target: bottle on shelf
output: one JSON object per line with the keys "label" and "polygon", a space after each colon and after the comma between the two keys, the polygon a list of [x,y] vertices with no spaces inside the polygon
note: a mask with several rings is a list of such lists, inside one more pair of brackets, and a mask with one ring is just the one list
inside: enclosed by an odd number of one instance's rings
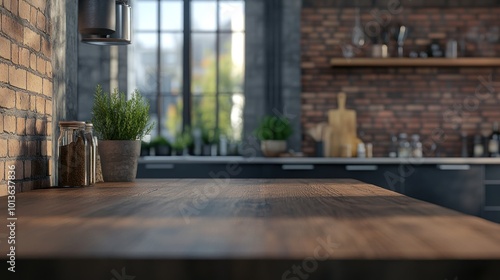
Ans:
{"label": "bottle on shelf", "polygon": [[410,157],[411,151],[411,147],[409,141],[408,143],[407,134],[405,133],[400,133],[399,138],[399,139],[398,158],[406,158]]}
{"label": "bottle on shelf", "polygon": [[420,141],[420,137],[418,134],[414,134],[413,136],[412,134],[411,151],[411,156],[415,158],[422,158],[423,156],[423,151],[422,144]]}
{"label": "bottle on shelf", "polygon": [[489,156],[492,157],[500,157],[499,149],[500,139],[500,134],[498,124],[498,122],[494,122],[493,126],[493,130],[488,140],[488,148]]}
{"label": "bottle on shelf", "polygon": [[473,155],[475,157],[483,157],[484,155],[484,149],[482,137],[481,135],[476,135],[474,138]]}
{"label": "bottle on shelf", "polygon": [[357,157],[360,158],[366,158],[366,147],[364,143],[358,143],[357,150]]}
{"label": "bottle on shelf", "polygon": [[393,134],[391,134],[391,145],[389,151],[389,157],[394,158],[398,157],[398,137]]}

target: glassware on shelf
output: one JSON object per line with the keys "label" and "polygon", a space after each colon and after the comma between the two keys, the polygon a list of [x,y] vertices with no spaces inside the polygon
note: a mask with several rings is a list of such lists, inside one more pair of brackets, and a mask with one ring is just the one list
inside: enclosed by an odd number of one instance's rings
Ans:
{"label": "glassware on shelf", "polygon": [[88,175],[87,152],[88,144],[85,135],[85,122],[71,121],[59,121],[60,135],[58,139],[58,160],[57,164],[58,170],[58,185],[61,187],[76,187],[88,185]]}
{"label": "glassware on shelf", "polygon": [[408,143],[407,134],[405,133],[400,133],[399,138],[398,157],[401,158],[409,158],[411,153],[411,147],[409,141]]}
{"label": "glassware on shelf", "polygon": [[96,179],[96,173],[97,151],[97,144],[95,140],[95,138],[93,134],[93,124],[89,123],[85,123],[85,136],[87,143],[86,156],[87,160],[86,165],[87,163],[87,175],[88,185],[92,185],[96,183],[95,177]]}
{"label": "glassware on shelf", "polygon": [[415,158],[422,158],[423,156],[423,151],[422,144],[420,141],[420,137],[418,134],[414,134],[413,136],[412,134],[411,151],[411,156]]}
{"label": "glassware on shelf", "polygon": [[398,139],[396,135],[392,134],[391,137],[391,144],[389,152],[389,157],[394,158],[398,157]]}
{"label": "glassware on shelf", "polygon": [[484,149],[483,140],[481,135],[477,135],[474,137],[473,156],[476,157],[483,157],[484,155]]}
{"label": "glassware on shelf", "polygon": [[356,8],[355,22],[355,26],[353,27],[352,36],[352,41],[353,45],[357,47],[361,47],[364,46],[365,42],[365,34],[363,30],[363,28],[361,24],[360,13],[360,9]]}

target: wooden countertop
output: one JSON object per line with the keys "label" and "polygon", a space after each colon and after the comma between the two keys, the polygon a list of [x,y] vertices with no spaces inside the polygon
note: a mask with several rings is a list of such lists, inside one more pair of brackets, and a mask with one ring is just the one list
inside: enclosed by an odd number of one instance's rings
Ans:
{"label": "wooden countertop", "polygon": [[[18,194],[16,198],[17,220],[17,258],[29,260],[89,259],[138,260],[154,259],[159,260],[273,260],[295,262],[317,257],[322,261],[349,260],[375,261],[386,260],[428,261],[433,260],[459,261],[466,260],[499,261],[500,257],[500,225],[440,207],[371,185],[352,180],[250,179],[175,179],[171,180],[142,180],[132,183],[102,183],[92,187],[72,189],[45,189]],[[0,199],[0,218],[6,222],[7,198]]]}

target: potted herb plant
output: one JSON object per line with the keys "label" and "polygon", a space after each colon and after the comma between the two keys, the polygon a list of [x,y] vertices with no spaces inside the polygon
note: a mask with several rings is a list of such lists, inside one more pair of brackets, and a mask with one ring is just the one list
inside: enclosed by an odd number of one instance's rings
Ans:
{"label": "potted herb plant", "polygon": [[170,143],[165,137],[161,136],[156,136],[151,142],[151,147],[153,147],[155,151],[155,155],[158,156],[166,156],[170,155],[171,151],[171,145]]}
{"label": "potted herb plant", "polygon": [[202,131],[203,151],[203,155],[208,156],[216,156],[217,154],[217,148],[219,141],[220,134],[217,128],[212,130],[208,129],[203,129]]}
{"label": "potted herb plant", "polygon": [[132,181],[135,179],[137,172],[137,161],[140,154],[141,138],[150,132],[153,126],[150,122],[149,111],[150,106],[147,100],[136,89],[132,94],[128,101],[126,94],[115,89],[113,93],[107,93],[103,91],[102,87],[98,85],[95,92],[95,98],[92,110],[92,121],[95,131],[99,138],[98,149],[101,160],[103,178],[105,182]]}
{"label": "potted herb plant", "polygon": [[178,134],[175,140],[172,144],[172,155],[187,155],[189,146],[193,144],[193,139],[191,134],[189,130],[187,130],[183,132]]}
{"label": "potted herb plant", "polygon": [[286,140],[290,137],[293,132],[290,122],[286,118],[282,117],[272,116],[265,116],[259,125],[255,132],[257,138],[261,140],[261,150],[264,156],[271,157],[276,157],[285,152],[287,148],[287,144]]}

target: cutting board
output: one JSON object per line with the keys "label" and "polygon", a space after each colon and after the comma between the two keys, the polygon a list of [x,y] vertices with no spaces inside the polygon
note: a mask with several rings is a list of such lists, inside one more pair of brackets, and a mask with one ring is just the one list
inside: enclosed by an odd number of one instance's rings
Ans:
{"label": "cutting board", "polygon": [[329,154],[333,157],[345,157],[345,152],[342,152],[343,147],[350,144],[351,155],[356,157],[357,142],[358,144],[357,134],[356,111],[345,108],[346,100],[346,94],[342,92],[338,94],[338,109],[334,110],[329,110],[328,115],[330,130],[330,145]]}

